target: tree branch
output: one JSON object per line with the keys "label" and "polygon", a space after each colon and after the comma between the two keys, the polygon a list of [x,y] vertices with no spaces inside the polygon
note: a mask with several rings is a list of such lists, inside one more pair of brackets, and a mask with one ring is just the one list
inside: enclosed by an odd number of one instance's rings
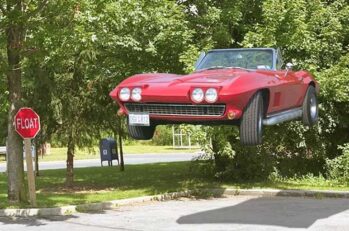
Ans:
{"label": "tree branch", "polygon": [[38,7],[33,11],[28,14],[28,18],[32,17],[33,16],[34,16],[39,13],[46,7],[48,2],[50,1],[48,0],[42,0],[41,3],[39,3]]}
{"label": "tree branch", "polygon": [[7,14],[7,13],[3,5],[1,3],[0,5],[0,10],[4,16],[5,15]]}

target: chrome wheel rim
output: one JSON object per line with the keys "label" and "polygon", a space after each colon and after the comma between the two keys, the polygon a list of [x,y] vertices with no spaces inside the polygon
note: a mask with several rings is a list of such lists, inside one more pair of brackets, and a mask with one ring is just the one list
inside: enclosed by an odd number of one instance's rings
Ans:
{"label": "chrome wheel rim", "polygon": [[313,120],[315,120],[317,116],[318,107],[317,106],[316,96],[315,95],[312,95],[311,99],[310,97],[310,115]]}
{"label": "chrome wheel rim", "polygon": [[258,130],[261,131],[262,131],[263,121],[263,107],[261,104],[259,110],[258,125]]}
{"label": "chrome wheel rim", "polygon": [[262,129],[262,115],[260,115],[258,121],[258,128],[260,132]]}

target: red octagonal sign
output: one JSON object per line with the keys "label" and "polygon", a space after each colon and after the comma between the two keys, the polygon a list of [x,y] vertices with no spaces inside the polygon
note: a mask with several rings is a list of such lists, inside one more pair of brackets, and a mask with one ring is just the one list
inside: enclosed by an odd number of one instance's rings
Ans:
{"label": "red octagonal sign", "polygon": [[30,108],[21,108],[17,113],[14,118],[15,128],[17,132],[22,138],[26,139],[30,139],[35,137],[40,130],[40,119],[38,114]]}

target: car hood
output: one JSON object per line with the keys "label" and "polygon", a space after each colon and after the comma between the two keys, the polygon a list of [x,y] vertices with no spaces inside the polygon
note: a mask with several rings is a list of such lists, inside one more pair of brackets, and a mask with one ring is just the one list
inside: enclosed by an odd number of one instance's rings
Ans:
{"label": "car hood", "polygon": [[225,70],[207,70],[205,71],[195,72],[191,74],[185,75],[179,75],[159,74],[155,74],[147,78],[143,78],[140,82],[147,84],[157,84],[155,83],[172,85],[191,84],[227,84],[231,82],[246,71],[239,72],[241,71]]}
{"label": "car hood", "polygon": [[188,94],[190,90],[195,87],[200,87],[204,88],[213,87],[219,89],[220,95],[228,95],[233,93],[236,94],[251,91],[251,89],[265,84],[266,79],[262,76],[274,76],[270,71],[259,71],[235,69],[217,69],[215,70],[207,70],[199,71],[186,75],[180,75],[161,73],[151,73],[135,75],[125,80],[113,90],[110,94],[111,97],[117,100],[118,89],[122,87],[127,87],[131,88],[136,86],[143,87],[142,95],[143,95],[147,102],[167,102],[170,100],[178,102],[184,102],[188,101]]}

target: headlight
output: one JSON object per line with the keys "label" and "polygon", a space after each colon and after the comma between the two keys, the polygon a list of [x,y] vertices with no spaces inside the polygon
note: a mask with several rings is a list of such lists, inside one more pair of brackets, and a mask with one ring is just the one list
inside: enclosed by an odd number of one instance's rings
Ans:
{"label": "headlight", "polygon": [[203,101],[204,97],[204,93],[202,89],[200,88],[195,88],[192,92],[191,97],[192,101],[197,102],[195,103],[199,103]]}
{"label": "headlight", "polygon": [[142,97],[141,94],[142,93],[142,89],[140,88],[134,88],[132,91],[131,99],[134,101],[140,101]]}
{"label": "headlight", "polygon": [[206,92],[205,94],[205,98],[206,102],[211,103],[212,103],[216,102],[218,97],[217,90],[213,88],[209,88]]}
{"label": "headlight", "polygon": [[128,101],[130,98],[130,89],[128,88],[122,88],[119,93],[119,99],[122,101]]}

